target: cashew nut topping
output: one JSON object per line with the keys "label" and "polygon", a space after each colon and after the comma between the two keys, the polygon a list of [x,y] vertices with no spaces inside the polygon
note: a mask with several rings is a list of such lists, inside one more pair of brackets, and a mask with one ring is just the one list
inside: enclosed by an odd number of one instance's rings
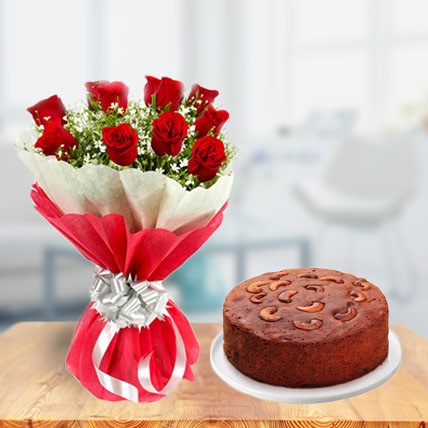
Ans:
{"label": "cashew nut topping", "polygon": [[309,322],[307,322],[293,321],[293,325],[297,328],[299,329],[308,331],[313,330],[319,329],[322,325],[322,321],[318,319],[313,319]]}
{"label": "cashew nut topping", "polygon": [[286,290],[288,291],[284,291],[278,295],[278,300],[284,303],[291,303],[292,299],[291,299],[294,295],[298,294],[298,291],[296,290]]}
{"label": "cashew nut topping", "polygon": [[310,285],[306,285],[304,288],[308,290],[314,290],[312,291],[323,293],[324,291],[324,287],[320,285],[314,284],[308,284]]}
{"label": "cashew nut topping", "polygon": [[281,271],[273,273],[272,273],[269,278],[271,280],[280,280],[281,278],[282,277],[288,275],[289,273],[285,271]]}
{"label": "cashew nut topping", "polygon": [[349,292],[350,296],[354,297],[353,301],[358,302],[365,302],[363,301],[367,300],[367,296],[365,294],[358,291],[353,291]]}
{"label": "cashew nut topping", "polygon": [[271,291],[275,291],[278,290],[279,287],[283,286],[287,286],[291,284],[291,281],[287,280],[282,280],[280,281],[275,281],[269,284],[269,287]]}
{"label": "cashew nut topping", "polygon": [[267,294],[266,292],[262,292],[262,293],[255,295],[251,296],[249,300],[253,303],[259,304],[262,303],[263,299]]}
{"label": "cashew nut topping", "polygon": [[259,314],[259,316],[262,320],[266,321],[271,322],[279,321],[282,317],[279,315],[273,315],[278,311],[277,307],[269,306],[271,307],[266,307],[261,310]]}
{"label": "cashew nut topping", "polygon": [[314,302],[309,306],[298,306],[297,309],[304,312],[313,313],[322,311],[323,307],[324,309],[325,304],[321,302]]}
{"label": "cashew nut topping", "polygon": [[251,284],[246,288],[247,292],[255,294],[261,293],[262,292],[262,288],[261,287],[268,284],[268,281],[256,281]]}
{"label": "cashew nut topping", "polygon": [[324,281],[333,282],[339,284],[343,284],[344,282],[345,281],[341,278],[337,276],[328,275],[320,278],[320,281]]}
{"label": "cashew nut topping", "polygon": [[360,287],[365,291],[370,289],[371,288],[371,284],[366,280],[363,278],[359,278],[359,279],[353,282],[353,285]]}
{"label": "cashew nut topping", "polygon": [[318,279],[318,276],[316,274],[310,273],[302,273],[296,276],[299,278],[314,279]]}
{"label": "cashew nut topping", "polygon": [[347,321],[351,320],[356,317],[357,313],[357,311],[354,307],[350,306],[349,305],[346,312],[337,312],[334,314],[334,318],[341,321]]}

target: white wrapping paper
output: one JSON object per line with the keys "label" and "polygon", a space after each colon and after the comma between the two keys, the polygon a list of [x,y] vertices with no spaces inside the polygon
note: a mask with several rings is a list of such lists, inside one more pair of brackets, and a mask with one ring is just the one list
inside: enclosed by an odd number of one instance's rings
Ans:
{"label": "white wrapping paper", "polygon": [[207,190],[201,187],[188,191],[173,179],[156,172],[143,172],[137,169],[115,170],[103,165],[86,165],[77,169],[55,157],[24,150],[25,147],[33,147],[38,135],[34,130],[23,131],[17,142],[19,156],[34,175],[37,182],[56,205],[65,213],[89,213],[98,216],[114,213],[124,215],[131,232],[147,228],[162,228],[180,234],[207,224],[226,202],[229,198],[233,180],[232,174],[223,176]]}

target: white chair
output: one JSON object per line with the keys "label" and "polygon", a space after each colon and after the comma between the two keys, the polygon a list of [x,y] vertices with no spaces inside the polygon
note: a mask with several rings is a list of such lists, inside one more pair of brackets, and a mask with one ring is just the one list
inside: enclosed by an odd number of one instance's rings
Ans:
{"label": "white chair", "polygon": [[[411,259],[399,231],[397,220],[406,203],[415,191],[419,182],[418,165],[412,142],[407,140],[378,142],[361,139],[350,139],[340,145],[321,176],[315,179],[309,179],[298,182],[295,187],[296,194],[307,208],[322,220],[324,231],[331,225],[344,225],[353,233],[364,230],[378,230],[384,233],[385,254],[389,259],[389,263],[393,269],[395,261],[392,256],[392,246],[396,245],[401,254],[410,278],[415,274]],[[392,286],[391,293],[403,295],[391,275]]]}

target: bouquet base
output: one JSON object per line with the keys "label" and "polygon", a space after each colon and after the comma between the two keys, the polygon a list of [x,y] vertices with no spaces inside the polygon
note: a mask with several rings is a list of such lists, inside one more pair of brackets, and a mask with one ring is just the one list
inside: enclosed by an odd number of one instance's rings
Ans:
{"label": "bouquet base", "polygon": [[[156,319],[147,327],[127,327],[119,329],[115,334],[100,362],[99,369],[110,377],[134,386],[138,392],[132,401],[145,402],[157,401],[171,391],[162,392],[169,382],[176,366],[177,346],[176,336],[174,330],[175,325],[183,342],[185,350],[185,357],[182,378],[192,381],[194,377],[191,367],[197,360],[199,355],[199,346],[188,320],[171,300],[168,303],[168,316],[164,320]],[[66,360],[66,367],[82,385],[97,398],[110,401],[118,401],[132,398],[119,395],[108,390],[100,381],[93,359],[93,351],[100,336],[108,323],[94,308],[92,302],[84,312],[76,328]],[[139,364],[149,356],[149,377],[154,388],[152,392],[145,390],[139,380]],[[118,393],[123,393],[123,389],[119,386]]]}

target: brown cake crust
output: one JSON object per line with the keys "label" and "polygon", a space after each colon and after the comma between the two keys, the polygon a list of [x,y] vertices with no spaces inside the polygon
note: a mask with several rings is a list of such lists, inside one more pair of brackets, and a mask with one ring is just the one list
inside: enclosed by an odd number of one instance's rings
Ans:
{"label": "brown cake crust", "polygon": [[233,288],[226,298],[223,308],[224,350],[228,359],[239,371],[252,378],[270,384],[291,387],[317,387],[337,384],[357,378],[371,371],[384,361],[388,353],[388,306],[384,295],[376,286],[362,278],[333,270],[314,268],[286,270],[264,274],[246,281]]}

